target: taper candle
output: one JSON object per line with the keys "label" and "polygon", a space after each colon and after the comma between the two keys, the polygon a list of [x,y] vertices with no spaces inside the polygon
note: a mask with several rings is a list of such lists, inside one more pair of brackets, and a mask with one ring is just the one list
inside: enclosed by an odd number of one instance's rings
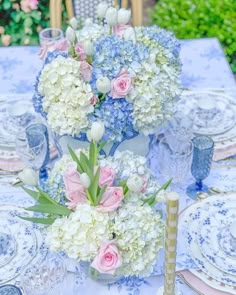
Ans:
{"label": "taper candle", "polygon": [[175,275],[176,267],[176,255],[177,237],[178,221],[179,199],[179,195],[174,192],[168,192],[167,195],[166,205],[167,209],[166,226],[166,230],[165,253],[165,276],[164,291],[164,295],[175,295],[175,281],[176,273]]}

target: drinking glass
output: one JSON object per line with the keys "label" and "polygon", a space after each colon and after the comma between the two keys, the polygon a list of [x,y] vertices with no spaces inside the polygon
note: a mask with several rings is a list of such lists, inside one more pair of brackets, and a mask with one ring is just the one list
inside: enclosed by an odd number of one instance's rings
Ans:
{"label": "drinking glass", "polygon": [[166,181],[172,178],[172,183],[177,184],[181,183],[185,178],[187,174],[190,170],[191,161],[192,157],[192,142],[190,141],[185,143],[184,148],[182,146],[181,150],[174,150],[172,144],[171,145],[164,136],[159,142],[157,150],[158,164],[157,162],[159,173],[164,179]]}
{"label": "drinking glass", "polygon": [[33,140],[33,138],[31,136],[31,132],[38,131],[43,133],[45,137],[46,141],[46,154],[45,159],[40,169],[39,174],[39,178],[41,181],[45,181],[48,177],[48,174],[46,169],[46,165],[49,163],[50,159],[50,152],[49,137],[47,128],[44,124],[40,123],[36,123],[29,125],[26,129],[26,134],[29,141],[29,144],[31,144],[31,140]]}
{"label": "drinking glass", "polygon": [[63,31],[61,29],[53,28],[47,28],[43,30],[39,33],[39,35],[40,45],[42,46],[49,45],[53,45],[58,42],[63,40],[64,38]]}
{"label": "drinking glass", "polygon": [[196,179],[196,183],[191,185],[187,188],[187,195],[193,199],[196,199],[199,192],[208,192],[208,187],[201,182],[209,175],[210,171],[213,154],[214,148],[214,142],[210,137],[204,136],[197,136],[192,139],[193,146],[193,158],[191,168],[191,172],[195,179]]}
{"label": "drinking glass", "polygon": [[23,132],[17,135],[16,140],[16,150],[19,156],[26,165],[37,171],[41,168],[45,160],[47,153],[47,142],[45,136],[43,132],[39,130],[31,130],[26,133],[26,129],[25,132]]}
{"label": "drinking glass", "polygon": [[66,272],[66,268],[65,263],[62,257],[58,254],[49,253],[46,258],[41,264],[33,265],[26,269],[21,278],[21,282],[22,288],[26,295],[63,295],[62,291],[62,287]]}

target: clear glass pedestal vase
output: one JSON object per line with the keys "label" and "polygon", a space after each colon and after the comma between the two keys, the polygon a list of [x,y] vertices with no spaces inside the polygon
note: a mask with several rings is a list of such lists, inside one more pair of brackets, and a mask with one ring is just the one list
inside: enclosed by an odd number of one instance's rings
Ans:
{"label": "clear glass pedestal vase", "polygon": [[[134,152],[134,153],[145,157],[148,154],[150,145],[150,137],[139,134],[129,139],[125,139],[121,142],[109,143],[105,146],[104,151],[107,155],[114,155],[114,154],[117,150],[120,151],[128,150]],[[68,135],[62,136],[54,135],[54,140],[60,156],[61,156],[66,153],[68,153],[68,146],[69,146],[74,149],[80,149],[87,148],[89,144],[86,140],[87,139],[79,139],[75,137],[69,136]]]}

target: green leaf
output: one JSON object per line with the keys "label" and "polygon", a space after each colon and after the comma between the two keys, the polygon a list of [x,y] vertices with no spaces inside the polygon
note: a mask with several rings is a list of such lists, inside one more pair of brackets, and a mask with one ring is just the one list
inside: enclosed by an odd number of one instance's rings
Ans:
{"label": "green leaf", "polygon": [[150,205],[152,207],[156,202],[156,194],[153,195],[147,199],[144,200],[145,205],[146,203]]}
{"label": "green leaf", "polygon": [[171,179],[168,181],[163,185],[162,186],[157,192],[156,194],[157,194],[161,191],[163,190],[167,190],[167,189],[170,185],[172,183],[172,179]]}
{"label": "green leaf", "polygon": [[41,205],[37,205],[30,207],[29,207],[24,210],[30,211],[44,213],[57,215],[68,216],[71,214],[71,211],[64,206],[57,204],[58,205],[48,204],[39,204]]}
{"label": "green leaf", "polygon": [[53,224],[56,219],[57,218],[41,218],[27,217],[17,216],[20,218],[27,221],[38,223],[42,224],[49,225]]}
{"label": "green leaf", "polygon": [[104,148],[107,143],[108,142],[101,142],[100,144],[99,142],[98,148],[98,152],[99,152]]}
{"label": "green leaf", "polygon": [[94,177],[92,181],[91,179],[91,184],[88,190],[89,190],[90,193],[94,201],[95,206],[97,204],[97,200],[98,186],[100,174],[100,167],[99,167],[96,172],[95,176]]}
{"label": "green leaf", "polygon": [[53,199],[45,192],[39,187],[36,187],[40,195],[39,197],[41,201],[42,200],[44,201],[41,203],[46,203],[58,205],[58,203]]}
{"label": "green leaf", "polygon": [[96,200],[96,205],[98,205],[99,204],[106,189],[107,189],[107,185],[106,185],[102,187],[99,192]]}
{"label": "green leaf", "polygon": [[39,202],[40,203],[45,203],[43,199],[40,199],[40,193],[38,191],[34,191],[22,186],[22,189],[35,200]]}
{"label": "green leaf", "polygon": [[92,165],[90,165],[90,163],[86,155],[82,152],[80,154],[80,162],[82,169],[83,167],[84,172],[86,172],[90,178],[92,182],[93,174],[93,170],[94,166]]}
{"label": "green leaf", "polygon": [[70,146],[69,145],[67,146],[72,159],[74,160],[72,161],[75,161],[77,165],[77,170],[81,173],[83,173],[84,172],[80,164],[79,158],[78,157]]}

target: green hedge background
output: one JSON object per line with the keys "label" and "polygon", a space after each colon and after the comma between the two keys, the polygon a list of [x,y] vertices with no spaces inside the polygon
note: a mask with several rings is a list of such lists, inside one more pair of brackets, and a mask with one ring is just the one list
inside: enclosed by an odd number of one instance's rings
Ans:
{"label": "green hedge background", "polygon": [[224,49],[233,72],[236,73],[236,0],[159,0],[152,11],[151,16],[152,23],[156,24],[172,31],[176,34],[177,38],[183,39],[187,39],[209,37],[217,37],[220,41]]}

